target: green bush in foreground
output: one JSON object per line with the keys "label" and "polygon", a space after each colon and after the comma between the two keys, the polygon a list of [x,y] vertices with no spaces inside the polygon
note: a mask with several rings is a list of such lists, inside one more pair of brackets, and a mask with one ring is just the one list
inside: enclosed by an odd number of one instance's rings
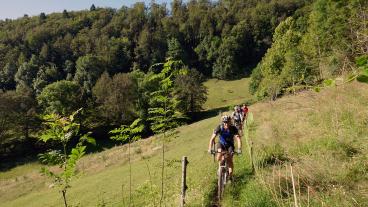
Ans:
{"label": "green bush in foreground", "polygon": [[76,123],[74,117],[80,110],[79,110],[68,117],[63,117],[56,114],[44,115],[45,124],[47,128],[39,138],[42,141],[46,142],[51,140],[57,142],[61,143],[63,147],[63,151],[57,150],[53,150],[43,154],[40,154],[39,157],[42,162],[51,165],[59,165],[59,167],[63,169],[61,172],[54,172],[49,169],[51,168],[42,167],[41,171],[45,175],[53,179],[53,183],[59,187],[61,192],[63,196],[65,207],[67,207],[67,201],[66,197],[67,189],[71,187],[69,183],[76,173],[76,166],[77,162],[85,153],[86,146],[82,145],[86,142],[90,143],[95,144],[95,140],[93,138],[89,137],[89,133],[85,134],[80,138],[78,144],[68,152],[67,146],[70,140],[75,136],[80,136],[79,131],[80,125]]}

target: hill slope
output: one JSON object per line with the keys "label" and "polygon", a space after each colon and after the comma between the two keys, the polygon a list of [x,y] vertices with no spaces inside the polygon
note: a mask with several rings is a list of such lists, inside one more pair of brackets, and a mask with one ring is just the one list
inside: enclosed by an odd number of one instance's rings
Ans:
{"label": "hill slope", "polygon": [[[266,206],[287,205],[294,202],[291,181],[289,164],[293,164],[298,202],[305,205],[309,202],[311,206],[344,206],[367,205],[367,171],[366,158],[368,154],[367,136],[368,132],[367,122],[368,112],[368,85],[353,83],[342,87],[327,89],[319,93],[306,91],[295,96],[284,97],[274,102],[258,103],[250,107],[255,122],[249,126],[250,139],[254,142],[254,159],[256,166],[256,174],[251,173],[248,153],[236,158],[236,184],[231,186],[228,191],[222,206]],[[189,156],[187,206],[210,206],[213,200],[216,177],[215,172],[217,166],[206,152],[209,137],[218,122],[218,117],[213,117],[192,124],[178,128],[179,133],[177,138],[172,138],[166,145],[165,201],[166,206],[177,206],[179,202],[181,170],[180,160],[183,155]],[[129,201],[129,170],[127,152],[127,146],[119,146],[100,153],[86,156],[79,164],[79,169],[84,171],[81,177],[73,182],[68,197],[71,204],[83,206],[127,206]],[[61,206],[62,202],[60,194],[54,189],[48,189],[49,181],[39,176],[36,169],[31,170],[21,167],[1,174],[0,206]],[[133,158],[132,162],[133,200],[135,206],[157,206],[159,202],[160,184],[161,136],[139,141],[132,145]],[[244,152],[248,152],[245,144]]]}
{"label": "hill slope", "polygon": [[[216,165],[206,151],[209,138],[218,121],[218,117],[212,117],[186,126],[180,127],[178,137],[167,142],[165,158],[166,162],[165,189],[167,189],[165,203],[172,205],[177,205],[179,200],[181,172],[180,161],[181,157],[185,155],[189,157],[188,178],[188,203],[195,205],[206,205],[213,199],[211,193],[215,186],[214,173],[216,169]],[[115,206],[127,205],[129,194],[129,172],[127,146],[121,146],[102,152],[84,157],[79,164],[79,168],[84,174],[74,182],[68,196],[70,203],[75,204],[79,203],[83,206],[89,206],[104,203]],[[17,167],[7,172],[0,172],[1,187],[0,192],[0,206],[59,206],[62,202],[62,198],[55,189],[48,189],[49,181],[39,175],[40,164],[32,163],[27,165]],[[150,205],[158,205],[159,199],[161,171],[161,137],[154,137],[132,144],[132,172],[134,204],[138,206]],[[209,88],[209,96],[206,106],[208,110],[223,107],[228,108],[229,104],[252,100],[248,92],[239,97],[240,91],[247,91],[249,79],[244,79],[233,81],[216,81],[216,87],[230,89],[235,92],[225,94],[218,90],[213,90],[215,80],[209,80],[206,84]],[[217,104],[219,98],[224,101]]]}
{"label": "hill slope", "polygon": [[[326,89],[318,93],[310,91],[305,91],[295,96],[284,97],[274,102],[257,103],[251,107],[255,122],[250,127],[250,138],[253,143],[254,157],[256,173],[251,181],[246,175],[250,173],[248,169],[243,169],[240,173],[241,180],[238,186],[232,188],[224,206],[263,206],[289,206],[295,203],[292,181],[294,177],[296,202],[301,206],[368,206],[368,167],[367,163],[368,149],[368,85],[359,83],[353,83],[333,88]],[[263,191],[257,186],[263,186]],[[273,202],[269,202],[271,197]]]}
{"label": "hill slope", "polygon": [[205,110],[209,110],[218,109],[222,107],[232,106],[238,104],[244,103],[246,102],[250,103],[254,101],[253,96],[249,92],[249,84],[250,78],[245,78],[238,80],[228,81],[213,79],[208,80],[204,84],[208,89],[208,99],[204,106]]}

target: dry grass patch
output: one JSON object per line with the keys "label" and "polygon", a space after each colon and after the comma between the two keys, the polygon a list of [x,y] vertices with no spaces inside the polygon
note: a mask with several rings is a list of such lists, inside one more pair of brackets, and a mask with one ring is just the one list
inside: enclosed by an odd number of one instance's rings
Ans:
{"label": "dry grass patch", "polygon": [[368,154],[368,86],[360,83],[353,83],[342,87],[326,89],[318,93],[307,91],[301,93],[296,96],[288,96],[280,99],[275,102],[266,102],[254,105],[249,109],[253,112],[255,121],[254,128],[251,133],[251,137],[254,142],[255,154],[259,171],[259,177],[272,193],[275,200],[282,206],[294,201],[290,170],[290,164],[293,165],[296,190],[298,202],[304,205],[321,206],[363,206],[368,205],[367,191],[368,187],[368,170],[366,162]]}

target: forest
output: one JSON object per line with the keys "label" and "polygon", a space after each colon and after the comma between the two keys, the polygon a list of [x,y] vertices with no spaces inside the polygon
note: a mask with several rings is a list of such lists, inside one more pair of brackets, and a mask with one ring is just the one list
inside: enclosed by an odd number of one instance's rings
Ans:
{"label": "forest", "polygon": [[[83,131],[92,131],[97,140],[103,142],[109,130],[139,119],[145,124],[141,135],[146,137],[154,133],[152,122],[157,114],[149,112],[163,104],[152,97],[161,95],[171,99],[170,106],[173,113],[181,114],[180,123],[189,123],[202,111],[207,92],[203,82],[210,78],[229,80],[251,76],[250,91],[260,100],[269,98],[273,100],[282,95],[333,82],[331,78],[348,74],[357,77],[359,68],[368,69],[367,2],[362,0],[339,1],[335,0],[222,0],[218,1],[194,0],[186,2],[175,0],[168,4],[158,4],[153,1],[148,5],[137,3],[130,7],[112,8],[99,8],[92,5],[89,10],[75,11],[47,14],[43,13],[31,17],[25,14],[23,18],[0,20],[0,159],[39,153],[50,147],[36,140],[42,130],[42,115],[54,113],[66,116],[83,107],[77,118]],[[368,78],[366,74],[358,78],[364,80]]]}
{"label": "forest", "polygon": [[151,134],[149,108],[154,108],[156,103],[150,101],[151,94],[160,90],[162,80],[169,77],[171,82],[167,96],[176,100],[173,107],[184,116],[183,123],[190,121],[194,114],[199,112],[206,99],[206,89],[202,84],[207,78],[234,79],[249,75],[271,45],[273,32],[279,23],[299,10],[300,16],[305,10],[301,10],[309,1],[295,0],[276,0],[218,1],[214,2],[206,0],[184,2],[180,0],[175,0],[169,5],[152,3],[148,5],[137,3],[131,7],[111,8],[98,8],[92,5],[89,10],[79,11],[66,11],[49,14],[42,13],[31,17],[25,14],[24,17],[13,20],[8,19],[0,21],[0,152],[2,159],[42,151],[48,147],[34,139],[42,129],[42,115],[50,113],[68,115],[82,107],[83,109],[78,118],[83,130],[90,131],[101,137],[109,130],[122,124],[128,124],[137,118],[142,119],[145,124],[144,136]]}
{"label": "forest", "polygon": [[[332,1],[318,0],[302,9],[306,12],[302,15],[295,14],[279,24],[274,33],[272,46],[267,52],[252,74],[251,92],[255,94],[260,98],[265,97],[269,97],[273,100],[283,94],[307,89],[313,86],[319,85],[323,82],[328,85],[332,83],[335,85],[334,78],[349,75],[353,77],[362,69],[367,71],[368,47],[368,33],[367,28],[368,24],[367,20],[368,2],[359,0],[339,1]],[[366,75],[357,79],[366,82]]]}
{"label": "forest", "polygon": [[[128,206],[149,206],[176,205],[179,197],[189,206],[367,206],[368,167],[367,163],[368,95],[368,38],[368,0],[175,0],[160,4],[153,1],[148,4],[141,2],[118,8],[103,8],[92,5],[81,11],[62,11],[54,13],[0,20],[0,195],[0,206],[39,206],[60,205],[62,198],[65,206]],[[221,172],[212,150],[205,151],[211,134],[223,115],[231,113],[235,105],[244,104],[250,106],[241,126],[242,147],[237,142],[238,154],[234,159],[235,167],[233,183],[221,182]],[[187,174],[180,164],[189,164]],[[224,194],[217,190],[226,185]]]}

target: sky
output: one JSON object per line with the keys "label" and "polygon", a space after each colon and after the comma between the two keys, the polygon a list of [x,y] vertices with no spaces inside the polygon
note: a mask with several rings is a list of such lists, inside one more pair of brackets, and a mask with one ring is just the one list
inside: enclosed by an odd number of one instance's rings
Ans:
{"label": "sky", "polygon": [[[81,10],[85,9],[89,9],[93,3],[96,7],[105,7],[120,8],[124,5],[129,7],[138,2],[145,2],[147,6],[152,0],[142,0],[138,1],[130,0],[0,0],[0,19],[3,20],[6,18],[10,19],[14,19],[25,16],[23,14],[27,14],[30,16],[38,15],[42,12],[48,14],[54,12],[61,12],[65,9],[69,11]],[[171,2],[170,0],[155,0],[156,3]]]}

